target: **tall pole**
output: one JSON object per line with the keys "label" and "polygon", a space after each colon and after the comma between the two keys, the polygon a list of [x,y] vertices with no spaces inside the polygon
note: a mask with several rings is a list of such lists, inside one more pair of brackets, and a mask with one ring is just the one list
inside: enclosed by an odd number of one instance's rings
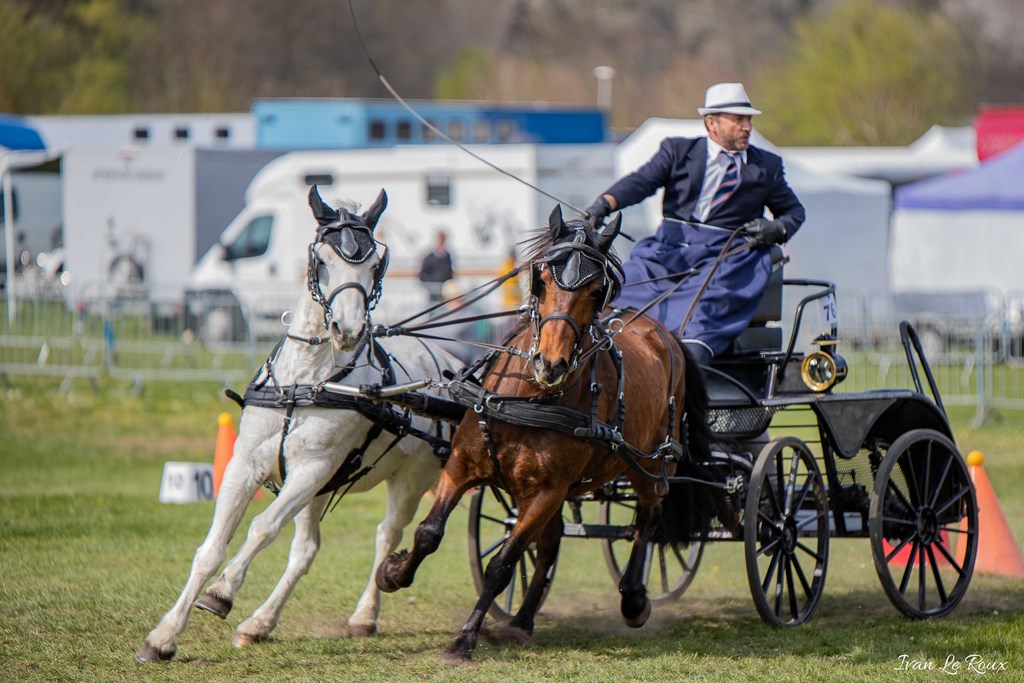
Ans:
{"label": "tall pole", "polygon": [[58,155],[44,151],[7,150],[0,148],[0,179],[4,202],[4,241],[6,253],[6,279],[5,284],[9,323],[13,326],[16,308],[15,284],[14,280],[15,258],[20,257],[15,252],[14,207],[13,192],[13,173],[16,169],[37,166],[57,157]]}
{"label": "tall pole", "polygon": [[597,107],[609,115],[612,107],[612,83],[615,73],[615,69],[609,66],[602,66],[594,67],[593,73],[597,81]]}
{"label": "tall pole", "polygon": [[15,254],[12,170],[6,163],[6,159],[0,158],[0,176],[3,182],[4,214],[4,224],[6,259],[6,273],[5,286],[7,297],[8,319],[10,327],[14,326],[16,307],[14,274],[15,264]]}

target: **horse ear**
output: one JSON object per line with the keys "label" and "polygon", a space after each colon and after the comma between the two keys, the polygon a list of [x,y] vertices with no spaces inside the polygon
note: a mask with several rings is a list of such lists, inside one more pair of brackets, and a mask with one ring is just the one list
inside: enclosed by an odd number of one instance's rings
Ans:
{"label": "horse ear", "polygon": [[373,231],[380,217],[387,206],[387,196],[385,190],[381,189],[380,193],[372,205],[362,215],[363,220],[365,225]]}
{"label": "horse ear", "polygon": [[620,232],[622,215],[619,213],[597,232],[597,247],[603,253],[607,253],[613,242]]}
{"label": "horse ear", "polygon": [[549,226],[552,239],[556,239],[563,235],[568,229],[564,221],[560,204],[557,204],[549,216]]}
{"label": "horse ear", "polygon": [[309,194],[309,204],[314,216],[317,220],[319,225],[323,226],[337,220],[338,215],[336,211],[327,206],[325,206],[321,198],[316,185],[312,185]]}

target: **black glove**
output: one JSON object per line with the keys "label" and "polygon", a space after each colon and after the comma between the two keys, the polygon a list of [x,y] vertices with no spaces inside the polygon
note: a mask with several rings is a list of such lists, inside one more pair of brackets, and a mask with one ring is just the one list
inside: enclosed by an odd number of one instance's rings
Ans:
{"label": "black glove", "polygon": [[787,238],[787,233],[784,224],[778,220],[770,220],[766,218],[758,218],[743,225],[744,234],[754,246],[767,246],[775,244],[782,244]]}
{"label": "black glove", "polygon": [[586,209],[588,215],[587,218],[590,222],[592,226],[597,226],[603,224],[604,220],[613,210],[607,199],[602,195],[595,200],[591,206]]}

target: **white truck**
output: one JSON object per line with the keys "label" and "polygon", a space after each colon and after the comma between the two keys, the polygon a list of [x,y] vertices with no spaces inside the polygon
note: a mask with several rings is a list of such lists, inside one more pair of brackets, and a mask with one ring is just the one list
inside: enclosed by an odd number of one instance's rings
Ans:
{"label": "white truck", "polygon": [[[189,278],[185,298],[200,336],[208,340],[238,339],[246,332],[259,337],[280,335],[284,329],[280,316],[294,305],[306,286],[307,247],[317,228],[308,205],[308,189],[315,184],[324,200],[333,205],[342,200],[356,201],[365,209],[383,188],[388,194],[388,206],[377,228],[375,237],[389,246],[391,262],[375,321],[390,322],[426,306],[426,292],[417,279],[421,258],[433,247],[438,231],[445,231],[458,285],[463,291],[498,275],[511,250],[534,229],[544,225],[556,202],[453,146],[402,146],[388,149],[290,152],[270,162],[253,179],[245,193],[245,206],[223,232],[219,242],[198,261]],[[497,166],[569,204],[582,208],[613,180],[613,144],[563,145],[514,144],[471,147],[472,151]],[[573,217],[573,211],[564,209],[567,218]]]}

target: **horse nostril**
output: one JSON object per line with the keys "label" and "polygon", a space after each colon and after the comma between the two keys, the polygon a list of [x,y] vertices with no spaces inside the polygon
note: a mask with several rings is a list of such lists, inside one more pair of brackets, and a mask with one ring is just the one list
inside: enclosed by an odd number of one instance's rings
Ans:
{"label": "horse nostril", "polygon": [[329,333],[334,337],[338,337],[342,335],[342,329],[340,324],[335,320],[331,320],[329,324],[328,329]]}
{"label": "horse nostril", "polygon": [[532,360],[532,364],[536,372],[540,373],[544,371],[545,364],[543,358],[540,353],[534,355]]}
{"label": "horse nostril", "polygon": [[556,378],[560,378],[566,375],[569,367],[567,362],[563,359],[554,364],[551,369],[551,373],[552,377]]}

